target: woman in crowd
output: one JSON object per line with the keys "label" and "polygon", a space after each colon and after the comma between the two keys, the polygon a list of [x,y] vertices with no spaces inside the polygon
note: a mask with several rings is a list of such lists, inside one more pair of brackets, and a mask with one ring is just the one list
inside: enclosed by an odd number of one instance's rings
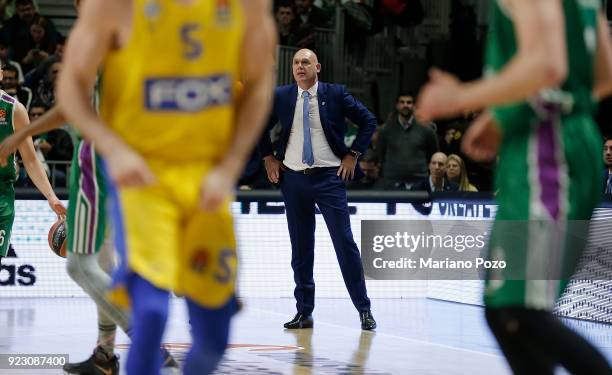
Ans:
{"label": "woman in crowd", "polygon": [[458,184],[459,186],[459,191],[467,191],[476,192],[478,191],[476,187],[470,183],[467,174],[467,170],[464,162],[462,158],[456,154],[452,154],[448,156],[447,164],[446,175],[449,180]]}

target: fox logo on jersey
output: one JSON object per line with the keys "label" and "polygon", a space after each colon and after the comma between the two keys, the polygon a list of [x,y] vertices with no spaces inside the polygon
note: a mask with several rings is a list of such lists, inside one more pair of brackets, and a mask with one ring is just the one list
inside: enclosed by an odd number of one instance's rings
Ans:
{"label": "fox logo on jersey", "polygon": [[231,100],[232,86],[232,79],[227,75],[217,75],[198,78],[193,77],[189,78],[155,78],[145,80],[145,108],[150,111],[191,112],[197,112],[212,106],[216,106],[229,104]]}

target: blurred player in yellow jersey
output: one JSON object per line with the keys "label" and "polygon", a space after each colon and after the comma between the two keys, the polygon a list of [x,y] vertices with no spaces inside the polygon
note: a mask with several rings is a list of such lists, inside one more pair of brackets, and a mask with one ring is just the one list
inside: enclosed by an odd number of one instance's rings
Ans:
{"label": "blurred player in yellow jersey", "polygon": [[[152,374],[158,371],[161,360],[158,351],[167,317],[169,289],[186,296],[193,330],[193,345],[185,364],[185,374],[205,374],[213,371],[227,344],[230,317],[235,307],[234,288],[236,265],[235,241],[229,205],[231,193],[267,117],[273,85],[273,62],[275,33],[268,0],[91,0],[86,2],[67,46],[64,71],[60,78],[58,90],[59,106],[69,119],[96,147],[105,160],[115,225],[116,246],[122,260],[115,278],[115,298],[128,297],[133,311],[132,342],[126,366],[129,374]],[[100,66],[102,71],[100,117],[93,111],[87,98]],[[235,103],[236,90],[233,84],[240,77],[244,86],[239,104]],[[119,293],[123,286],[128,294]]]}

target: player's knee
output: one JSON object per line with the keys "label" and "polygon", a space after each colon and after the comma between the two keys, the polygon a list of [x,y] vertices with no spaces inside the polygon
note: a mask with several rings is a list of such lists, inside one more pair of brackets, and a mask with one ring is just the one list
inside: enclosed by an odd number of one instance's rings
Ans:
{"label": "player's knee", "polygon": [[500,308],[502,309],[486,309],[485,314],[486,320],[489,327],[496,336],[503,335],[512,335],[517,333],[521,326],[520,314],[510,309]]}
{"label": "player's knee", "polygon": [[147,303],[134,309],[135,319],[138,319],[148,327],[163,327],[168,317],[168,309],[166,305],[160,304]]}
{"label": "player's knee", "polygon": [[82,268],[77,257],[73,254],[69,253],[67,257],[66,266],[66,270],[70,278],[78,284],[80,285],[79,282],[83,277],[83,273]]}
{"label": "player's knee", "polygon": [[105,271],[105,272],[110,275],[115,265],[115,260],[113,244],[109,241],[105,241],[100,250],[97,256],[97,261],[101,269]]}
{"label": "player's knee", "polygon": [[205,345],[199,344],[194,344],[188,357],[185,366],[185,375],[198,374],[207,374],[211,373],[215,370],[223,355],[227,344],[227,339],[216,338],[218,339],[209,338]]}

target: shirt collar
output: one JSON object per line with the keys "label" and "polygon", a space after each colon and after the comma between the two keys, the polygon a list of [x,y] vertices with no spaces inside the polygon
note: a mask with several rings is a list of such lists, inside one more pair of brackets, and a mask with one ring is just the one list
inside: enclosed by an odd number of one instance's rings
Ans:
{"label": "shirt collar", "polygon": [[[318,85],[318,80],[314,85],[307,90],[309,93],[311,97],[315,97],[317,95]],[[304,90],[298,86],[298,98],[301,98],[303,94]]]}
{"label": "shirt collar", "polygon": [[[429,178],[429,182],[432,193],[436,191],[435,185],[432,179],[430,174]],[[441,191],[444,191],[444,183],[445,181],[443,177]]]}
{"label": "shirt collar", "polygon": [[398,113],[398,121],[402,128],[407,129],[413,124],[414,119],[414,115],[410,115],[412,116],[406,120],[407,121],[402,122],[402,118]]}

